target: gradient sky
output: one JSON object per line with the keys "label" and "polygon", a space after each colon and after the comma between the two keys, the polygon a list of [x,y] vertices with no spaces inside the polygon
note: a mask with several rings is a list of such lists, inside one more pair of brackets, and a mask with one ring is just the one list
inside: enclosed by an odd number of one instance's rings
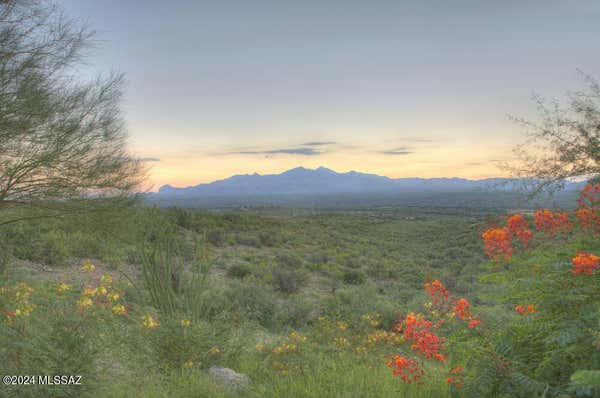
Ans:
{"label": "gradient sky", "polygon": [[508,114],[535,118],[536,112],[530,97],[536,92],[546,97],[561,97],[565,91],[582,87],[577,69],[599,77],[600,1],[482,1],[365,1],[339,0],[203,1],[61,0],[68,16],[86,21],[97,33],[98,45],[87,60],[86,72],[124,71],[128,81],[124,108],[133,152],[151,163],[151,185],[187,186],[244,173],[276,173],[298,166],[314,168],[323,165],[338,171],[356,170],[395,177],[459,177],[476,178],[505,175],[495,162],[510,160],[512,147],[523,139],[523,130],[508,119]]}

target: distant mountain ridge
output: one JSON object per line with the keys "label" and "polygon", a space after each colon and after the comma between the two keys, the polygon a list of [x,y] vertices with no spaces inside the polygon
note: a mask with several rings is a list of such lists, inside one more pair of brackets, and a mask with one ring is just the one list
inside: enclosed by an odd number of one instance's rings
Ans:
{"label": "distant mountain ridge", "polygon": [[[194,186],[179,188],[168,185],[163,186],[152,196],[185,198],[200,197],[236,197],[270,195],[317,194],[357,194],[370,193],[437,192],[468,191],[494,189],[504,191],[513,191],[521,184],[522,180],[506,178],[492,178],[477,180],[472,180],[461,178],[399,178],[395,179],[383,176],[352,171],[343,174],[324,167],[313,169],[297,167],[278,174],[261,175],[257,173],[232,176],[228,178]],[[566,184],[566,190],[573,190],[580,189],[584,186],[585,182],[572,182]]]}

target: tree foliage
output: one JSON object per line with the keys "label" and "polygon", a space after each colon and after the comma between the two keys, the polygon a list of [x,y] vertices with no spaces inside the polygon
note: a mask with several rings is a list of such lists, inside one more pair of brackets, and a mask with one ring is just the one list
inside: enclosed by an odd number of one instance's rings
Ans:
{"label": "tree foliage", "polygon": [[520,118],[513,119],[527,129],[527,140],[515,149],[515,153],[520,161],[516,166],[508,166],[515,176],[529,178],[531,191],[535,195],[547,190],[551,191],[562,186],[566,179],[580,177],[590,178],[595,181],[600,177],[600,85],[592,76],[584,75],[585,89],[569,93],[566,105],[562,105],[556,100],[549,103],[537,95],[534,99],[540,115],[538,122]]}
{"label": "tree foliage", "polygon": [[144,172],[140,161],[131,157],[126,148],[126,134],[119,105],[122,93],[123,75],[115,74],[85,82],[75,77],[74,67],[80,64],[84,50],[92,44],[93,32],[77,25],[65,17],[57,7],[42,1],[7,0],[0,3],[0,206],[11,204],[29,204],[40,201],[74,199],[89,197],[126,197],[141,183]]}

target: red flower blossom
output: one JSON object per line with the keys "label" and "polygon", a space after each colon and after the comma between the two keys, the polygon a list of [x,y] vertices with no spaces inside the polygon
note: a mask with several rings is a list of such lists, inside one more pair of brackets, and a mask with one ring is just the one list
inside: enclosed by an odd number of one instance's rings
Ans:
{"label": "red flower blossom", "polygon": [[470,319],[473,315],[469,312],[470,304],[467,299],[463,298],[462,298],[458,300],[457,301],[454,307],[454,312],[456,316],[460,319]]}
{"label": "red flower blossom", "polygon": [[500,261],[502,258],[509,259],[512,253],[512,236],[508,228],[490,228],[481,235],[484,240],[484,248],[488,256],[495,261]]}
{"label": "red flower blossom", "polygon": [[449,297],[450,293],[438,279],[424,285],[426,291],[432,298],[432,303],[436,304],[447,301]]}
{"label": "red flower blossom", "polygon": [[528,247],[527,246],[530,240],[533,236],[532,232],[529,229],[529,225],[525,218],[520,214],[515,214],[507,218],[507,227],[511,234],[515,235],[524,247]]}
{"label": "red flower blossom", "polygon": [[476,319],[471,319],[467,326],[467,327],[471,329],[476,327],[480,325],[481,323],[480,321]]}
{"label": "red flower blossom", "polygon": [[515,307],[515,311],[516,311],[522,316],[533,314],[537,312],[537,306],[533,304],[527,304],[526,306],[520,305],[516,305]]}
{"label": "red flower blossom", "polygon": [[456,387],[461,387],[463,382],[463,376],[459,373],[461,373],[463,369],[462,367],[458,367],[449,371],[450,376],[446,378],[446,382],[449,384],[453,385]]}
{"label": "red flower blossom", "polygon": [[580,207],[577,212],[577,217],[582,227],[586,229],[591,229],[596,230],[600,223],[600,217],[597,209],[593,208],[585,207]]}
{"label": "red flower blossom", "polygon": [[600,207],[600,184],[592,184],[594,185],[589,184],[581,191],[579,196],[578,201],[580,207],[589,208],[596,208]]}
{"label": "red flower blossom", "polygon": [[424,370],[420,369],[417,361],[411,358],[407,358],[399,355],[394,355],[391,360],[387,362],[387,366],[392,368],[392,375],[401,377],[402,381],[410,383],[413,382],[417,382],[420,384],[418,381],[424,373]]}
{"label": "red flower blossom", "polygon": [[599,266],[600,257],[587,253],[578,253],[572,260],[573,267],[572,272],[575,274],[581,274],[583,273],[588,274],[592,274],[595,269]]}
{"label": "red flower blossom", "polygon": [[417,351],[421,355],[428,359],[434,358],[442,362],[445,361],[445,357],[439,352],[443,347],[444,340],[431,331],[436,328],[435,324],[425,319],[421,316],[418,316],[413,313],[409,313],[404,320],[403,323],[404,338],[406,342],[411,342],[411,349]]}

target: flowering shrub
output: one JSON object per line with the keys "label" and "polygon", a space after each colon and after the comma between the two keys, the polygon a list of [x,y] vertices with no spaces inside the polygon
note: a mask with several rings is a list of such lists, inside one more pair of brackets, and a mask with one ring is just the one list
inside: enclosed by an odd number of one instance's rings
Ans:
{"label": "flowering shrub", "polygon": [[510,233],[517,237],[517,238],[525,248],[528,246],[529,242],[533,235],[529,228],[529,224],[521,214],[515,214],[507,218],[507,226]]}
{"label": "flowering shrub", "polygon": [[572,260],[573,267],[572,270],[573,274],[582,274],[582,273],[590,275],[592,274],[594,270],[598,268],[600,257],[587,253],[578,253]]}
{"label": "flowering shrub", "polygon": [[558,212],[554,213],[550,210],[540,209],[535,212],[534,221],[537,230],[546,234],[551,237],[558,233],[564,234],[572,230],[573,226],[568,214],[563,212]]}
{"label": "flowering shrub", "polygon": [[[529,248],[529,244],[534,235],[529,228],[529,224],[525,218],[520,214],[513,214],[506,218],[506,227],[496,227],[488,228],[482,235],[484,242],[484,249],[488,257],[496,261],[507,260],[511,257],[514,251],[513,242],[515,237],[524,249]],[[545,234],[550,237],[554,237],[557,233],[561,234],[565,234],[573,230],[573,225],[568,214],[564,212],[554,212],[544,209],[538,209],[534,215],[534,223],[537,231]]]}
{"label": "flowering shrub", "polygon": [[405,342],[411,343],[410,349],[418,352],[418,354],[428,359],[434,358],[442,362],[445,362],[445,356],[439,351],[443,349],[444,338],[441,338],[433,332],[437,327],[433,322],[427,320],[420,314],[409,313],[402,322],[395,327],[398,332],[403,331],[404,339]]}
{"label": "flowering shrub", "polygon": [[449,371],[450,376],[446,378],[447,383],[455,386],[456,387],[461,387],[463,382],[463,377],[461,373],[463,369],[462,367],[457,367]]}
{"label": "flowering shrub", "polygon": [[410,383],[412,382],[416,382],[421,385],[423,382],[418,380],[424,375],[424,370],[419,368],[418,362],[411,358],[407,358],[399,355],[394,355],[391,360],[387,362],[387,366],[392,368],[392,375],[401,377],[402,381]]}
{"label": "flowering shrub", "polygon": [[484,240],[484,246],[487,256],[499,262],[502,259],[509,259],[512,254],[512,236],[508,228],[490,228],[483,233],[482,237]]}
{"label": "flowering shrub", "polygon": [[[471,306],[467,298],[457,298],[452,295],[439,279],[425,284],[425,289],[432,301],[424,305],[431,310],[431,315],[438,320],[427,320],[423,314],[408,313],[403,320],[394,326],[394,330],[403,334],[403,341],[410,345],[411,350],[416,351],[417,355],[427,360],[432,359],[445,363],[448,357],[443,352],[446,348],[446,338],[439,335],[440,328],[445,324],[444,319],[466,321],[467,330],[479,327],[482,323],[470,312]],[[418,380],[425,372],[420,368],[417,359],[396,355],[386,364],[394,369],[392,373],[396,376],[400,375],[403,381],[410,382]],[[463,383],[462,366],[450,370],[450,376],[446,378],[446,382],[456,387],[461,387]],[[415,379],[415,375],[420,376]]]}
{"label": "flowering shrub", "polygon": [[14,287],[4,288],[0,288],[0,312],[4,317],[4,321],[9,324],[13,324],[16,320],[26,318],[30,316],[36,306],[31,301],[31,296],[36,290],[26,283],[20,283]]}
{"label": "flowering shrub", "polygon": [[[466,384],[470,396],[574,396],[589,397],[596,396],[600,383],[591,378],[583,382],[577,377],[583,374],[600,374],[587,369],[597,369],[600,352],[590,347],[600,347],[600,336],[597,332],[600,316],[597,305],[600,289],[597,270],[600,263],[600,257],[581,250],[582,246],[597,248],[597,241],[588,240],[585,234],[589,232],[597,233],[600,225],[600,185],[588,185],[579,196],[577,215],[582,234],[574,235],[560,245],[543,245],[544,253],[534,253],[536,264],[531,268],[528,257],[523,259],[525,264],[515,263],[510,272],[499,272],[486,276],[503,292],[499,299],[509,302],[517,298],[524,303],[512,306],[518,316],[511,320],[501,317],[495,318],[499,326],[493,332],[477,335],[469,354],[473,364],[471,374],[459,382]],[[568,213],[541,209],[535,212],[534,219],[536,230],[551,238],[558,234],[566,234],[575,228]],[[522,223],[521,219],[511,217],[507,227],[515,237]],[[564,252],[572,250],[577,253],[571,260],[571,268],[564,266]],[[556,257],[554,264],[547,262],[552,256]],[[458,380],[450,376],[448,382],[452,383]],[[545,259],[546,264],[536,262]]]}
{"label": "flowering shrub", "polygon": [[522,316],[534,314],[537,312],[536,306],[532,304],[527,304],[526,306],[520,305],[516,305],[515,307],[515,311],[516,311]]}
{"label": "flowering shrub", "polygon": [[597,233],[600,226],[600,184],[596,184],[592,185],[587,185],[580,194],[578,200],[579,207],[577,213],[577,217],[582,227],[595,233]]}

